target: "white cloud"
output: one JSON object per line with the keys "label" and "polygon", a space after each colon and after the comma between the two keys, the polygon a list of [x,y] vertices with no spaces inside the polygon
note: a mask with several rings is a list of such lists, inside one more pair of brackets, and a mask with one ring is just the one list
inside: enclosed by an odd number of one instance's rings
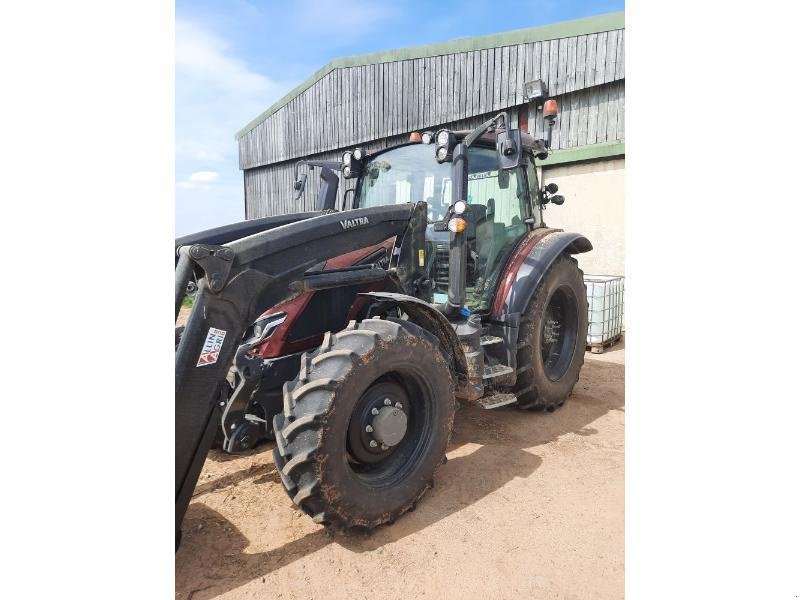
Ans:
{"label": "white cloud", "polygon": [[215,171],[197,171],[192,173],[187,179],[177,182],[176,186],[181,189],[191,189],[198,190],[209,189],[210,185],[208,185],[219,181],[220,177],[219,173]]}
{"label": "white cloud", "polygon": [[282,96],[292,84],[277,82],[251,69],[224,40],[195,23],[178,19],[176,23],[176,186],[176,226],[179,231],[188,232],[243,219],[242,175],[238,168],[238,148],[234,135],[240,128]]}
{"label": "white cloud", "polygon": [[219,179],[219,173],[212,171],[199,171],[191,174],[188,180],[195,182],[201,182],[208,183],[216,181]]}
{"label": "white cloud", "polygon": [[228,44],[199,26],[189,22],[176,21],[176,158],[179,162],[183,159],[213,163],[222,163],[237,155],[234,133],[281,96],[287,90],[287,85],[278,83],[250,69],[245,62],[234,56]]}

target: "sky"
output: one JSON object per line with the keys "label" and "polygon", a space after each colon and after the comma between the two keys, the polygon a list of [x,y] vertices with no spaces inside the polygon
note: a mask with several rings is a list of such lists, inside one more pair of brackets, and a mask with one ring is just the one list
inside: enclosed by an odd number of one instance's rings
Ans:
{"label": "sky", "polygon": [[624,10],[623,0],[472,1],[426,1],[342,0],[335,2],[319,0],[248,1],[242,0],[178,0],[176,10],[176,236],[182,235],[244,219],[243,177],[238,165],[238,150],[235,133],[298,84],[334,58],[512,30]]}

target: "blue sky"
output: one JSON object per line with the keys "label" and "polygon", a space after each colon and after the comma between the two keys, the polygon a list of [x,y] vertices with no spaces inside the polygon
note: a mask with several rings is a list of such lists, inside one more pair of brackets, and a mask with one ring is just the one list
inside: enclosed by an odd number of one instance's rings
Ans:
{"label": "blue sky", "polygon": [[623,0],[500,1],[421,1],[345,0],[330,2],[321,0],[247,1],[243,0],[207,1],[176,2],[176,236],[244,219],[243,186],[234,134],[244,125],[333,58],[535,26],[625,9]]}

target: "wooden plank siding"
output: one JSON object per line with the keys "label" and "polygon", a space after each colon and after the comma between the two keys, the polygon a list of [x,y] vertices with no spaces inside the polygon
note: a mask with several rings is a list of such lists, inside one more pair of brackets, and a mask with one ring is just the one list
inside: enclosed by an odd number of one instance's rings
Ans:
{"label": "wooden plank siding", "polygon": [[523,82],[541,78],[548,84],[550,93],[560,100],[562,126],[554,134],[554,147],[568,147],[583,143],[598,143],[625,131],[620,115],[624,112],[624,28],[607,31],[486,48],[333,69],[238,138],[240,169],[246,170],[332,151],[338,155],[343,148],[370,144],[383,138],[405,134],[410,131],[429,129],[454,121],[523,105]]}
{"label": "wooden plank siding", "polygon": [[[624,79],[605,84],[581,89],[555,97],[560,107],[560,114],[553,129],[552,148],[556,150],[624,140]],[[308,171],[303,166],[300,171],[308,173],[307,186],[302,199],[298,203],[293,202],[294,158],[269,165],[265,165],[244,170],[246,218],[255,218],[313,209],[319,186],[318,171]],[[457,120],[434,124],[432,128],[445,127],[456,130],[473,128],[496,113],[493,109],[484,113]],[[512,112],[512,121],[516,121],[519,110],[529,109],[529,128],[534,137],[546,137],[541,111],[530,109],[525,103]],[[408,135],[405,131],[398,134],[378,138],[359,145],[369,152],[405,142]],[[313,154],[314,158],[322,160],[338,160],[343,152],[342,147]],[[344,191],[354,187],[355,179],[343,180],[339,190],[337,206],[341,206]]]}

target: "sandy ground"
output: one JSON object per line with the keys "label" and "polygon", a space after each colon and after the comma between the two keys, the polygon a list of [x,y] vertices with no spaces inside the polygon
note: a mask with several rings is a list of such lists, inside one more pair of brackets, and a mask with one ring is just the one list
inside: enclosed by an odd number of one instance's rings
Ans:
{"label": "sandy ground", "polygon": [[352,599],[434,598],[439,599],[517,598],[558,599],[623,598],[624,590],[624,344],[599,355],[587,354],[580,382],[563,408],[554,413],[529,413],[506,407],[490,411],[469,407],[458,410],[447,463],[437,472],[436,487],[425,496],[415,511],[370,534],[330,534],[292,506],[282,488],[271,457],[271,444],[259,447],[249,455],[233,457],[214,452],[208,458],[185,519],[182,545],[176,555],[176,598],[200,600],[211,598]]}

